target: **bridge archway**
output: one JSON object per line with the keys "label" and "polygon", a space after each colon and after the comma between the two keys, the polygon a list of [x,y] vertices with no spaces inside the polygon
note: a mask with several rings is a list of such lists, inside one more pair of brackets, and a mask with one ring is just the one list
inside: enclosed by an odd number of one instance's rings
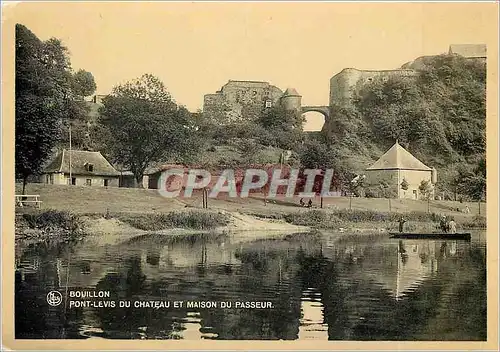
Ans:
{"label": "bridge archway", "polygon": [[304,131],[312,132],[317,131],[321,131],[326,122],[326,118],[324,114],[321,113],[316,111],[309,111],[304,113],[303,113],[305,120],[303,127]]}
{"label": "bridge archway", "polygon": [[304,114],[306,119],[304,126],[304,131],[321,131],[324,125],[329,119],[329,106],[302,106],[302,114]]}

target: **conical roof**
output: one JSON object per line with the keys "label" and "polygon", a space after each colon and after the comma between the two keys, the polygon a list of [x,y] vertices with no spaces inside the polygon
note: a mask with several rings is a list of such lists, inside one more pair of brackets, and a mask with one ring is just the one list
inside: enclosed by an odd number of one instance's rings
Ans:
{"label": "conical roof", "polygon": [[296,89],[292,88],[291,89],[290,87],[286,89],[283,95],[284,96],[300,96],[300,95],[297,91]]}
{"label": "conical roof", "polygon": [[366,169],[369,170],[383,170],[392,169],[411,170],[432,171],[432,169],[427,166],[420,161],[396,142],[388,151],[384,154],[371,166]]}

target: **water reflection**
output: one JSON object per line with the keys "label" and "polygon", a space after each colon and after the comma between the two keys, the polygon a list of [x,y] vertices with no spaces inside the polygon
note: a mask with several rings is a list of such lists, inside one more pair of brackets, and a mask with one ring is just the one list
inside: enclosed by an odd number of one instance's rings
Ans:
{"label": "water reflection", "polygon": [[[384,237],[329,236],[322,238],[307,235],[283,240],[261,240],[245,243],[235,243],[231,237],[206,235],[184,238],[161,236],[141,237],[119,245],[99,245],[91,238],[74,245],[56,243],[24,246],[16,249],[16,338],[91,338],[134,339],[229,339],[292,340],[296,339],[363,340],[484,340],[486,336],[486,271],[484,242],[405,240],[391,240]],[[45,300],[47,292],[54,289],[61,291],[83,289],[110,290],[112,300],[207,301],[226,302],[247,301],[268,301],[273,303],[273,309],[211,309],[191,308],[161,309],[124,307],[106,308],[78,308],[50,307]]]}

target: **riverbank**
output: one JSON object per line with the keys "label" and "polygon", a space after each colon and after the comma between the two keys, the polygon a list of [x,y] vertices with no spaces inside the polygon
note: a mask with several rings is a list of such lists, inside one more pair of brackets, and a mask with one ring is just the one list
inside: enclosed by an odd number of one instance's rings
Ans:
{"label": "riverbank", "polygon": [[[49,238],[78,239],[88,234],[131,236],[150,233],[177,234],[199,232],[242,232],[241,238],[252,238],[257,231],[260,237],[267,233],[271,235],[312,231],[316,229],[341,233],[381,233],[397,230],[399,218],[403,215],[407,221],[405,231],[434,231],[440,215],[455,217],[459,230],[486,227],[485,211],[486,205],[445,201],[434,201],[430,202],[405,199],[350,198],[346,197],[325,198],[322,210],[317,199],[313,200],[313,208],[299,207],[296,198],[264,200],[260,194],[247,198],[233,198],[221,197],[209,200],[209,209],[203,209],[201,198],[197,196],[190,198],[165,198],[160,196],[156,190],[36,184],[28,184],[26,193],[39,195],[43,203],[40,210],[30,207],[16,208],[16,240],[26,238],[43,240]],[[16,185],[18,194],[22,185]],[[461,211],[467,206],[470,212]]]}
{"label": "riverbank", "polygon": [[[282,220],[261,219],[243,214],[220,211],[202,210],[180,210],[167,213],[154,213],[150,212],[138,213],[108,213],[104,215],[97,213],[77,214],[64,211],[26,209],[16,214],[16,224],[15,228],[16,240],[27,239],[32,240],[58,238],[65,240],[78,240],[87,235],[109,235],[132,236],[148,234],[164,234],[173,235],[190,234],[204,232],[217,233],[240,232],[269,232],[288,233],[310,231],[311,227],[290,224]],[[250,233],[249,237],[253,237]]]}
{"label": "riverbank", "polygon": [[[371,211],[357,211],[312,209],[276,215],[261,213],[251,215],[243,213],[202,209],[183,209],[166,213],[146,212],[95,213],[79,214],[65,211],[24,209],[16,214],[16,240],[44,241],[50,239],[58,239],[66,241],[79,240],[88,235],[101,237],[114,236],[131,237],[148,234],[159,234],[172,236],[199,233],[239,233],[238,237],[249,240],[257,238],[279,236],[286,234],[311,231],[315,230],[349,234],[384,233],[397,231],[400,214]],[[405,214],[405,231],[435,231],[439,215],[430,213],[411,212]],[[476,216],[468,222],[460,224],[459,230],[486,227],[485,219]]]}

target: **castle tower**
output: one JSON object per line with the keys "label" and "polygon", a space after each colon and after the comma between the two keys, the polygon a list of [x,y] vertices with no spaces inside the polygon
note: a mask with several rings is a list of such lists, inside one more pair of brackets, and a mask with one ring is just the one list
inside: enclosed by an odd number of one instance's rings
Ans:
{"label": "castle tower", "polygon": [[301,100],[302,96],[293,88],[287,88],[283,95],[281,96],[280,101],[281,106],[285,108],[287,110],[301,110]]}

